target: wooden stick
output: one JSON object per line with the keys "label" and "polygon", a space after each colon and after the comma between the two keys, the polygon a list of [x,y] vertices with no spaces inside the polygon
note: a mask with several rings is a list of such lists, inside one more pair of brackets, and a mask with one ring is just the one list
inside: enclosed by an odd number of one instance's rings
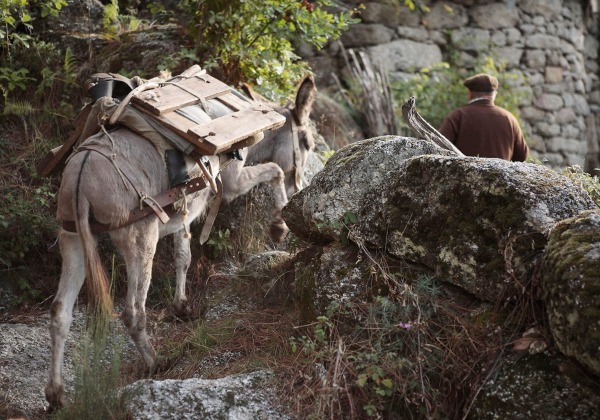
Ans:
{"label": "wooden stick", "polygon": [[416,101],[415,97],[410,97],[402,107],[402,112],[403,118],[408,126],[419,136],[424,139],[430,141],[443,148],[451,151],[455,153],[459,156],[465,156],[460,150],[426,121],[416,110]]}

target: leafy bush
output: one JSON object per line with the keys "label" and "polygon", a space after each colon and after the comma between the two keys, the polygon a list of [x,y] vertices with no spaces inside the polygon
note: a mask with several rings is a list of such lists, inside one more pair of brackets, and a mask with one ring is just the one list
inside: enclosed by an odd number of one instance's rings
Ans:
{"label": "leafy bush", "polygon": [[195,43],[195,56],[199,58],[203,66],[228,83],[234,85],[243,80],[252,83],[260,93],[274,100],[289,96],[298,80],[309,71],[308,66],[294,52],[294,46],[300,41],[320,49],[329,41],[337,38],[351,24],[356,22],[351,13],[345,11],[333,13],[333,0],[319,0],[314,2],[291,0],[267,0],[258,2],[243,0],[226,1],[217,0],[176,2],[169,11],[165,3],[151,4],[154,16],[165,16],[172,20],[185,17],[186,21],[181,23]]}
{"label": "leafy bush", "polygon": [[44,18],[48,16],[57,16],[60,10],[68,4],[66,0],[42,0],[31,2],[23,0],[5,0],[0,3],[0,40],[2,48],[3,58],[10,60],[13,49],[28,48],[33,38],[30,34],[33,28],[31,23],[37,18]]}

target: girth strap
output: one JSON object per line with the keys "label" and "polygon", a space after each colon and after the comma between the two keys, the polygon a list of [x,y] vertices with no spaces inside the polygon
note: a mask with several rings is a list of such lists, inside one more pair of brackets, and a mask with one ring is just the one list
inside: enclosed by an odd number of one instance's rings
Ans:
{"label": "girth strap", "polygon": [[[188,194],[195,192],[207,187],[205,179],[201,177],[197,177],[184,184],[171,188],[159,194],[151,200],[158,204],[170,217],[178,211],[174,208],[173,204],[181,198],[181,190],[185,188],[185,193]],[[92,233],[99,233],[106,232],[124,227],[142,219],[151,214],[155,213],[155,210],[145,202],[146,205],[141,208],[137,207],[131,210],[129,217],[124,223],[114,226],[97,222],[90,222],[90,226]],[[62,228],[70,232],[77,232],[75,222],[73,221],[62,221]]]}

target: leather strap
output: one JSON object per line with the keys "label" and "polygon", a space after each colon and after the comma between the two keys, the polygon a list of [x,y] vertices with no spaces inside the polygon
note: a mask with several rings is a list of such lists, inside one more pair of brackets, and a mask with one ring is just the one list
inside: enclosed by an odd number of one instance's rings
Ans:
{"label": "leather strap", "polygon": [[208,239],[213,225],[218,213],[219,208],[222,200],[223,190],[220,175],[215,178],[217,188],[217,192],[212,204],[207,215],[205,222],[202,229],[199,241],[201,245],[205,243]]}
{"label": "leather strap", "polygon": [[[185,188],[186,195],[195,192],[207,187],[206,181],[201,177],[197,177],[181,185],[173,187],[155,196],[152,200],[160,206],[161,206],[168,216],[172,216],[177,212],[172,204],[181,198],[181,190]],[[95,222],[90,222],[90,226],[92,233],[99,233],[106,232],[127,226],[155,212],[154,208],[146,203],[141,209],[137,207],[131,210],[129,218],[123,223],[116,226]],[[70,232],[77,232],[75,222],[73,221],[62,221],[62,228]]]}

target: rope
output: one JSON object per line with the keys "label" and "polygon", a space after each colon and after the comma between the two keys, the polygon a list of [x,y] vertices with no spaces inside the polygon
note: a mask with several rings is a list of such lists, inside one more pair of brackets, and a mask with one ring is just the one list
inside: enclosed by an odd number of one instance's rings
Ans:
{"label": "rope", "polygon": [[193,91],[181,85],[177,82],[165,82],[162,84],[169,85],[173,85],[195,97],[198,99],[202,108],[211,119],[215,118],[214,114],[211,110],[206,100],[203,96],[199,95]]}

